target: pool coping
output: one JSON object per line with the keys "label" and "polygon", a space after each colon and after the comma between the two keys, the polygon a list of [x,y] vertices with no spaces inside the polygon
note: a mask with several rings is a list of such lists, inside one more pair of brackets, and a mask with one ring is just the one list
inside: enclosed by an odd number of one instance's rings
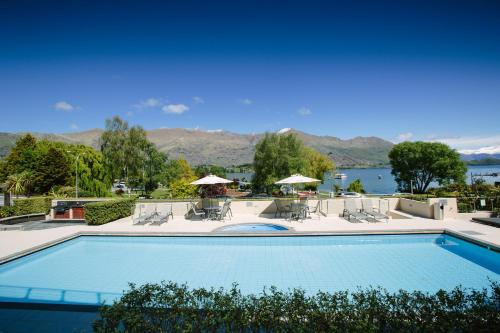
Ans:
{"label": "pool coping", "polygon": [[275,232],[269,233],[261,232],[257,233],[239,232],[230,233],[222,232],[164,232],[154,231],[150,232],[112,231],[76,231],[75,233],[58,238],[11,254],[0,258],[0,265],[43,250],[82,236],[113,236],[156,237],[294,237],[317,236],[349,236],[372,235],[393,235],[416,234],[447,234],[489,249],[500,253],[500,246],[490,242],[476,238],[470,235],[446,228],[438,228],[432,229],[405,229],[383,230],[378,231],[370,230],[358,230],[354,231],[350,230],[340,231],[311,231],[303,232],[297,231]]}

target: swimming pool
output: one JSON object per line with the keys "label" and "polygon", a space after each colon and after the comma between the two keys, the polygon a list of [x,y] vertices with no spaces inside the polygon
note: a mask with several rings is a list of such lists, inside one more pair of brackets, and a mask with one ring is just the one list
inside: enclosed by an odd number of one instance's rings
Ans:
{"label": "swimming pool", "polygon": [[239,224],[231,225],[219,228],[214,231],[219,232],[250,232],[254,233],[255,232],[277,232],[290,230],[288,228],[280,225],[272,224],[254,223],[252,224],[248,223],[246,224]]}
{"label": "swimming pool", "polygon": [[333,291],[380,285],[391,291],[401,289],[434,292],[440,289],[450,290],[460,284],[465,287],[481,288],[490,286],[489,279],[500,282],[500,254],[449,235],[433,234],[429,235],[393,235],[274,237],[159,237],[83,236],[4,264],[0,266],[0,301],[91,304],[98,304],[104,301],[109,302],[121,295],[130,282],[139,283],[167,281],[185,282],[191,287],[230,287],[233,282],[237,282],[244,293],[260,293],[265,286],[275,286],[282,289],[300,287],[311,293],[321,290]]}

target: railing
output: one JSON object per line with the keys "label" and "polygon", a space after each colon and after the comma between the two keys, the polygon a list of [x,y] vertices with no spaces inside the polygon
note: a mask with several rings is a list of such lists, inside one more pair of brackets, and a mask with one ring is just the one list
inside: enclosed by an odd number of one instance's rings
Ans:
{"label": "railing", "polygon": [[470,196],[466,197],[457,197],[457,205],[459,213],[470,213],[480,211],[484,211],[486,212],[491,211],[495,212],[500,210],[500,196]]}

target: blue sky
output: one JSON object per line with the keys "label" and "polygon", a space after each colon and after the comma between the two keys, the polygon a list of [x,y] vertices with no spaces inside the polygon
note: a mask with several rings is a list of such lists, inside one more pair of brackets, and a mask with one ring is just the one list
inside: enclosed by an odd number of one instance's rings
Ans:
{"label": "blue sky", "polygon": [[70,132],[102,127],[105,119],[117,114],[148,129],[167,127],[197,128],[201,130],[224,130],[242,133],[273,131],[289,127],[316,134],[349,138],[357,136],[377,136],[393,141],[407,139],[442,140],[461,150],[500,152],[500,1],[388,1],[196,1],[126,1],[100,2],[14,1],[0,3],[0,108],[2,115],[0,131]]}

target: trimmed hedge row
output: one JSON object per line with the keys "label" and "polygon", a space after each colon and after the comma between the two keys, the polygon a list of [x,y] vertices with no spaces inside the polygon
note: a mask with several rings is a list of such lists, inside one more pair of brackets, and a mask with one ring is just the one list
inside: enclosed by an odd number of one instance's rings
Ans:
{"label": "trimmed hedge row", "polygon": [[125,217],[129,216],[133,213],[135,206],[135,199],[131,198],[121,199],[111,201],[107,201],[90,203],[84,205],[85,219],[88,225],[101,225]]}
{"label": "trimmed hedge row", "polygon": [[0,207],[0,218],[14,216],[42,213],[44,214],[48,214],[50,210],[52,203],[53,197],[30,197],[32,198],[14,199],[14,205],[10,207]]}
{"label": "trimmed hedge row", "polygon": [[101,307],[101,318],[93,323],[94,332],[298,332],[476,332],[495,332],[500,326],[500,285],[492,283],[491,289],[471,290],[458,287],[451,292],[439,291],[434,294],[400,291],[396,293],[390,293],[383,289],[377,288],[349,292],[321,293],[311,296],[300,290],[281,292],[274,288],[264,292],[260,295],[243,295],[235,284],[231,290],[215,290],[197,289],[191,290],[185,285],[164,282],[160,284],[147,284],[140,287],[130,284],[131,289],[112,305]]}

